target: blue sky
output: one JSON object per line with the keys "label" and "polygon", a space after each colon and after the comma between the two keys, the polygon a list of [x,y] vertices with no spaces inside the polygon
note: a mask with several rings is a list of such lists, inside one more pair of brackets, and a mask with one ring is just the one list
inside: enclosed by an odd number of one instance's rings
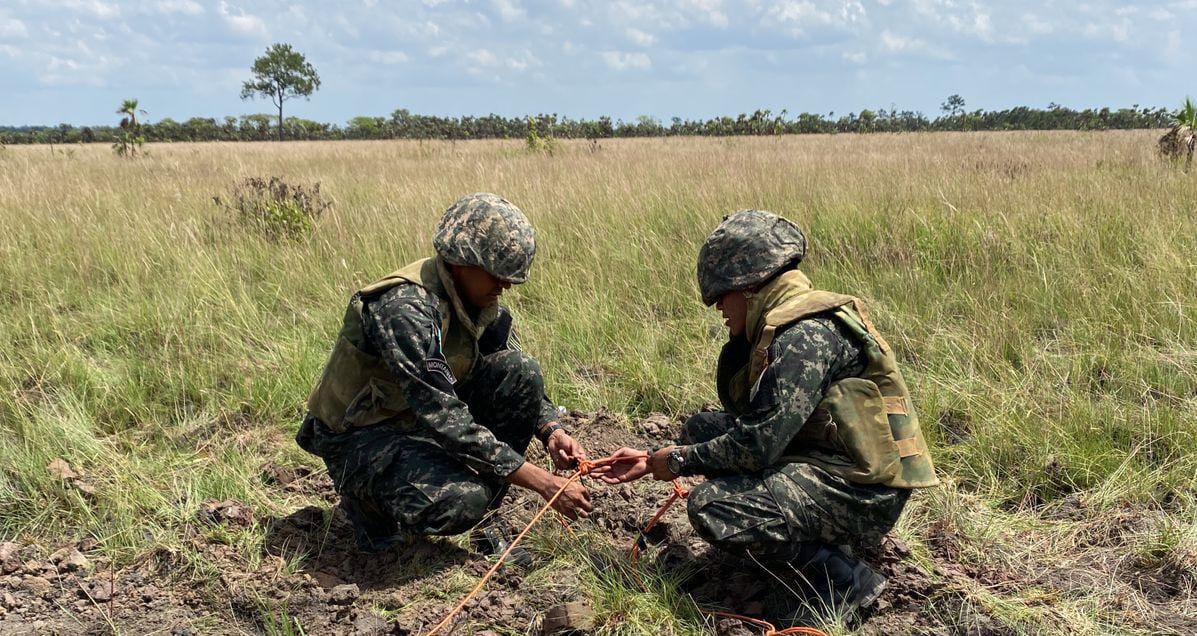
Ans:
{"label": "blue sky", "polygon": [[1142,2],[1023,0],[972,2],[957,0],[665,0],[358,0],[353,2],[205,0],[3,0],[0,9],[0,124],[113,123],[115,106],[125,97],[138,97],[152,120],[271,111],[268,102],[242,102],[237,93],[253,59],[274,41],[290,42],[316,66],[324,84],[310,101],[288,102],[288,114],[337,123],[356,115],[387,115],[397,108],[440,115],[553,112],[574,117],[705,117],[764,109],[828,113],[895,107],[935,114],[946,95],[959,92],[973,109],[1056,103],[1077,107],[1146,105],[1175,107],[1187,93],[1197,95],[1191,61],[1197,58],[1197,0]]}

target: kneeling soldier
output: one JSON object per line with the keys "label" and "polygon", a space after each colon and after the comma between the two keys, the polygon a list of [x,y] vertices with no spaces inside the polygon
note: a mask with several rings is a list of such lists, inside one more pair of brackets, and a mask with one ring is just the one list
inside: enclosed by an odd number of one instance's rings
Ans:
{"label": "kneeling soldier", "polygon": [[[693,489],[688,500],[688,517],[699,535],[718,547],[794,565],[824,606],[846,612],[873,603],[884,587],[885,578],[838,548],[837,544],[877,543],[895,525],[912,489],[939,483],[893,351],[872,325],[859,298],[814,289],[798,266],[806,251],[806,237],[793,223],[767,212],[749,209],[730,216],[711,234],[700,251],[697,271],[703,302],[722,311],[730,336],[721,353],[716,373],[718,393],[725,412],[698,413],[685,423],[679,445],[658,449],[645,460],[600,469],[606,482],[619,483],[650,474],[661,481],[688,475],[705,475],[708,480]],[[617,454],[632,455],[641,452],[625,448]]]}
{"label": "kneeling soldier", "polygon": [[[296,439],[300,446],[324,460],[363,550],[383,550],[405,535],[452,535],[475,527],[500,503],[509,483],[531,489],[548,499],[565,481],[523,459],[532,436],[538,437],[560,468],[586,456],[584,450],[556,421],[556,408],[545,396],[541,371],[536,361],[521,351],[512,330],[512,315],[497,303],[503,291],[526,280],[535,252],[533,228],[519,209],[497,195],[481,193],[462,198],[446,211],[434,236],[435,257],[416,261],[353,294],[332,354],[308,402],[308,414]],[[569,518],[586,517],[592,508],[586,488],[574,482],[553,505]],[[478,536],[486,553],[503,549],[503,532],[489,523]]]}

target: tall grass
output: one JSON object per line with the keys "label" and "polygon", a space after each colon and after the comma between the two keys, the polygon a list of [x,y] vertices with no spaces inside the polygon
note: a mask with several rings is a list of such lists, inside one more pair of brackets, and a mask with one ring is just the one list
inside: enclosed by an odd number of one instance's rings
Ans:
{"label": "tall grass", "polygon": [[[41,539],[86,533],[122,559],[177,540],[177,529],[204,499],[233,497],[279,512],[293,505],[262,489],[257,470],[264,461],[309,462],[290,440],[350,295],[356,287],[427,253],[440,211],[463,193],[493,190],[519,205],[537,226],[540,249],[530,282],[507,293],[526,347],[542,362],[553,398],[572,408],[683,413],[715,400],[711,371],[723,335],[717,317],[699,303],[693,272],[698,245],[726,212],[753,206],[782,213],[807,230],[813,247],[804,267],[819,287],[857,294],[871,301],[876,321],[900,353],[941,472],[952,480],[952,494],[924,497],[902,527],[912,542],[932,523],[976,523],[976,515],[1014,526],[1069,497],[1084,497],[1094,516],[1129,505],[1163,509],[1191,537],[1197,481],[1197,326],[1193,321],[1197,284],[1197,181],[1154,159],[1152,132],[896,135],[612,141],[595,154],[579,143],[562,143],[552,156],[522,152],[519,141],[155,145],[138,161],[117,161],[105,147],[89,146],[67,155],[37,146],[0,151],[0,356],[0,536]],[[244,177],[275,175],[297,182],[317,182],[335,202],[309,241],[276,243],[246,231],[211,201]],[[58,456],[89,475],[98,491],[90,497],[51,476],[44,467]]]}

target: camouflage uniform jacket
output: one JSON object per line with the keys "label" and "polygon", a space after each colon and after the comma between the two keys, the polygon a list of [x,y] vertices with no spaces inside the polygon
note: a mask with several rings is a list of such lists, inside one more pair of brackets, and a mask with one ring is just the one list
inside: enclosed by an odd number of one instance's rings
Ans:
{"label": "camouflage uniform jacket", "polygon": [[708,441],[684,448],[684,473],[688,475],[740,474],[758,472],[779,462],[823,398],[828,385],[845,378],[856,376],[863,372],[867,359],[863,350],[849,333],[833,318],[822,314],[795,322],[777,333],[768,351],[769,365],[754,388],[746,408],[741,413],[726,395],[723,377],[726,371],[740,368],[747,363],[750,352],[749,342],[742,336],[734,338],[725,345],[720,356],[720,397],[728,411],[737,417],[734,424],[723,434]]}
{"label": "camouflage uniform jacket", "polygon": [[[457,379],[445,371],[448,367],[442,349],[440,328],[444,312],[454,311],[451,303],[415,284],[400,284],[366,304],[363,314],[367,351],[382,358],[397,378],[409,406],[419,425],[413,435],[431,440],[481,476],[505,478],[525,462],[523,455],[501,441],[488,429],[477,423],[464,402],[458,397],[455,388],[470,379]],[[480,356],[506,349],[519,349],[518,341],[512,330],[512,316],[505,308],[500,307],[498,317],[486,328],[478,342]],[[557,418],[555,406],[544,396],[537,428]]]}

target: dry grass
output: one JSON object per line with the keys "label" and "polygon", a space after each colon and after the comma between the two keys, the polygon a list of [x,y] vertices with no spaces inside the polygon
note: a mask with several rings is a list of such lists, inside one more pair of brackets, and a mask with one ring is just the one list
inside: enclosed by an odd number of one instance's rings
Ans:
{"label": "dry grass", "polygon": [[[724,213],[749,206],[779,211],[809,230],[813,249],[806,268],[818,285],[871,299],[879,325],[899,349],[948,487],[917,499],[900,532],[927,561],[948,540],[964,567],[995,570],[992,584],[953,582],[967,602],[927,605],[957,627],[981,613],[1017,631],[1181,631],[1197,617],[1193,600],[1197,466],[1197,327],[1193,321],[1197,284],[1197,181],[1154,157],[1157,132],[890,135],[609,141],[595,154],[580,143],[563,143],[552,156],[525,153],[520,142],[372,142],[155,145],[138,161],[120,161],[103,145],[53,152],[43,146],[0,149],[0,355],[0,535],[52,543],[67,535],[92,535],[118,560],[161,547],[183,550],[177,529],[208,498],[236,498],[277,513],[302,504],[263,487],[256,471],[266,461],[309,462],[289,441],[352,288],[426,253],[436,218],[451,201],[468,191],[496,191],[522,207],[538,228],[541,249],[531,282],[510,294],[527,348],[542,361],[554,398],[572,408],[688,412],[714,400],[711,373],[721,337],[718,319],[699,304],[692,271],[698,246]],[[276,175],[295,182],[318,182],[335,201],[309,241],[277,244],[245,230],[211,201],[244,177]],[[87,472],[98,493],[86,497],[47,475],[45,465],[58,456]],[[1162,597],[1141,579],[1158,575],[1176,584]]]}

